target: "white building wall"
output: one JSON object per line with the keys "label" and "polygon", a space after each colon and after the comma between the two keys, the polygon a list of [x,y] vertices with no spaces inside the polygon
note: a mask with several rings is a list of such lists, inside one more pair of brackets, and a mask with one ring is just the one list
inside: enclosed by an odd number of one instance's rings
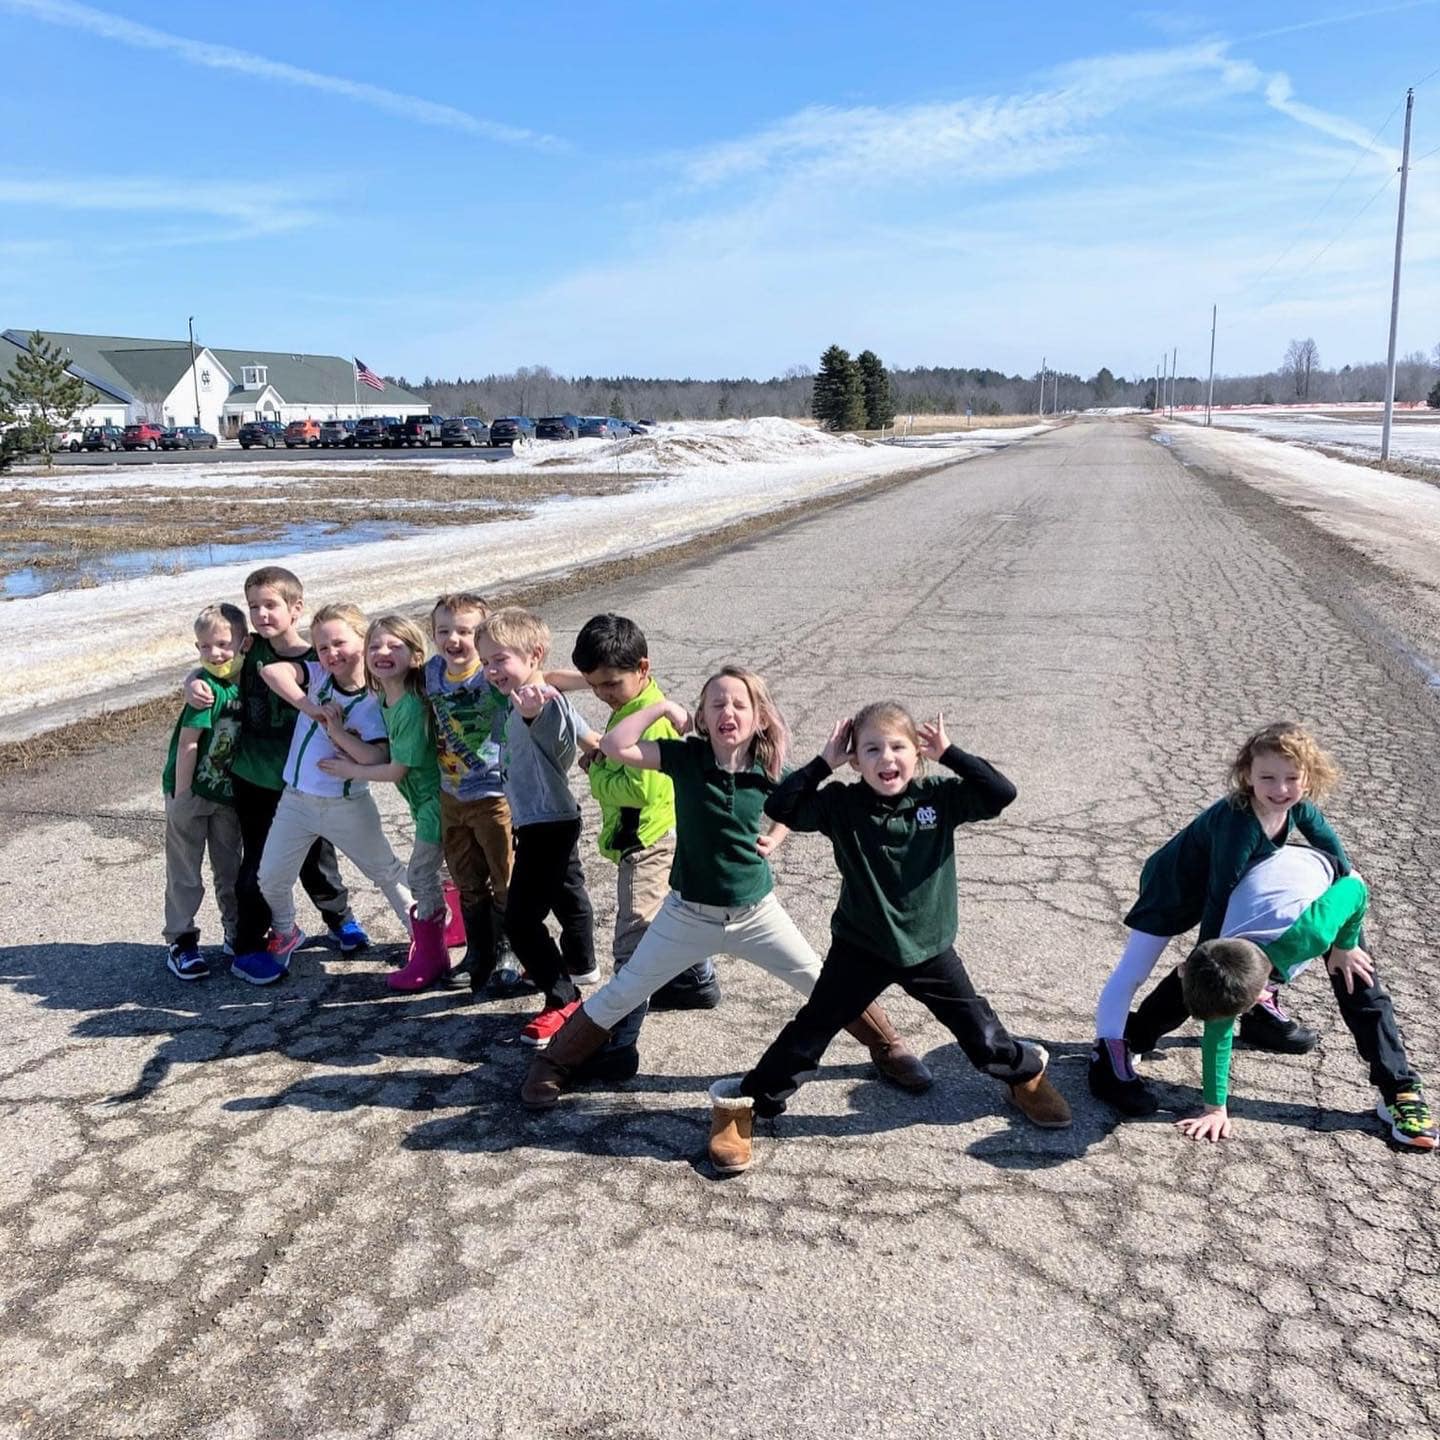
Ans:
{"label": "white building wall", "polygon": [[164,422],[167,426],[195,424],[197,389],[199,396],[200,416],[198,424],[215,435],[222,434],[222,412],[232,384],[228,371],[203,347],[198,347],[194,367],[188,367],[164,401]]}

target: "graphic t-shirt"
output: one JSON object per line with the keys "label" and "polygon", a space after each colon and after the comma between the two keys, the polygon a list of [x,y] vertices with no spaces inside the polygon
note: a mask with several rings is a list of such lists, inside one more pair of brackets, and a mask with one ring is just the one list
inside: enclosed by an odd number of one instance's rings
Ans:
{"label": "graphic t-shirt", "polygon": [[463,801],[502,794],[501,741],[510,707],[508,700],[485,679],[483,665],[458,678],[449,673],[443,656],[433,656],[425,666],[426,695],[432,711],[441,785],[446,794]]}
{"label": "graphic t-shirt", "polygon": [[[322,725],[294,710],[297,720],[284,766],[284,784],[302,793],[322,797],[336,798],[366,791],[366,782],[349,780],[327,774],[318,768],[321,760],[335,758],[339,753]],[[299,662],[294,662],[303,689],[316,705],[339,704],[345,719],[345,728],[368,742],[382,742],[388,739],[378,698],[367,687],[349,691],[339,686],[316,660],[304,661],[302,678]]]}
{"label": "graphic t-shirt", "polygon": [[231,769],[240,732],[239,686],[235,681],[221,681],[207,673],[206,677],[214,696],[211,706],[205,709],[185,706],[170,737],[168,754],[162,780],[163,794],[174,796],[178,749],[181,729],[190,728],[200,731],[196,764],[191,789],[195,796],[227,805],[233,802]]}
{"label": "graphic t-shirt", "polygon": [[406,776],[398,782],[398,789],[406,801],[414,821],[416,840],[439,844],[441,839],[440,795],[440,775],[428,708],[419,696],[408,690],[393,707],[381,704],[382,718],[388,736],[391,761],[409,767]]}
{"label": "graphic t-shirt", "polygon": [[313,646],[297,656],[280,656],[268,639],[255,635],[243,661],[239,682],[240,728],[239,741],[232,765],[232,774],[256,786],[273,790],[283,789],[285,782],[285,764],[297,718],[295,709],[270,690],[260,675],[263,667],[287,659],[301,665],[317,658]]}

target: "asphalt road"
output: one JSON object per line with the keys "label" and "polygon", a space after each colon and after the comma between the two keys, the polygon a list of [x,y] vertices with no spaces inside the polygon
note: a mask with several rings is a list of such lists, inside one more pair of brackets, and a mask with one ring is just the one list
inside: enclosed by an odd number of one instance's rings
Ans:
{"label": "asphalt road", "polygon": [[[761,1145],[756,1169],[721,1184],[704,1169],[705,1085],[750,1063],[796,1003],[767,977],[722,961],[723,1008],[647,1021],[642,1077],[529,1117],[513,1099],[526,1057],[513,1042],[526,1002],[472,1005],[466,992],[389,998],[382,960],[304,951],[283,988],[259,993],[223,976],[184,987],[161,968],[162,828],[158,786],[164,735],[5,783],[0,905],[0,1316],[0,1434],[33,1436],[494,1437],[512,1440],[686,1440],[690,1437],[1432,1437],[1440,1420],[1437,1159],[1392,1152],[1372,1114],[1373,1097],[1321,976],[1304,977],[1293,1007],[1325,1037],[1310,1057],[1238,1056],[1232,1142],[1202,1149],[1179,1138],[1166,1116],[1122,1126],[1087,1097],[1083,1076],[1095,997],[1123,938],[1121,917],[1146,853],[1216,794],[1237,736],[1283,714],[1311,720],[1349,773],[1329,811],[1377,894],[1371,937],[1417,1061],[1433,1073],[1437,1059],[1435,695],[1387,643],[1391,581],[1231,476],[1202,476],[1132,421],[1085,422],[822,515],[719,557],[562,602],[549,614],[563,649],[589,613],[615,607],[642,621],[663,680],[681,698],[724,659],[740,658],[770,677],[808,756],[840,713],[879,695],[902,697],[1014,778],[1021,797],[999,821],[961,831],[961,945],[976,980],[1016,1032],[1044,1039],[1077,1121],[1068,1133],[1030,1130],[913,1002],[893,997],[891,1013],[939,1077],[919,1100],[884,1087],[844,1037]],[[836,879],[824,844],[799,838],[781,852],[780,895],[814,943],[822,944]],[[1184,1034],[1150,1068],[1176,1115],[1198,1103],[1198,1037]],[[586,865],[602,927],[611,917],[613,881],[600,861]],[[361,919],[396,936],[373,893],[360,892]]]}
{"label": "asphalt road", "polygon": [[368,458],[424,455],[428,459],[448,459],[454,457],[497,461],[514,457],[511,447],[420,446],[396,448],[376,447],[323,448],[304,446],[290,448],[278,443],[273,449],[259,446],[243,449],[238,444],[222,441],[218,448],[209,450],[143,450],[107,452],[58,452],[52,457],[57,467],[122,466],[187,463],[244,463],[290,459],[322,459],[330,461],[360,456]]}

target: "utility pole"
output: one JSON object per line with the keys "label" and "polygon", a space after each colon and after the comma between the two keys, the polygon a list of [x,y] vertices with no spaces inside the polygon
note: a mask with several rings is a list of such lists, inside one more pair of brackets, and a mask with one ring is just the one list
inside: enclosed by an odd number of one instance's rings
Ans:
{"label": "utility pole", "polygon": [[1152,408],[1152,413],[1160,411],[1161,405],[1161,373],[1163,366],[1163,358],[1161,364],[1157,366],[1155,383],[1154,402]]}
{"label": "utility pole", "polygon": [[1176,363],[1178,355],[1178,347],[1172,348],[1170,391],[1170,417],[1174,418],[1175,406],[1175,391]]}
{"label": "utility pole", "polygon": [[1212,303],[1212,330],[1209,369],[1209,379],[1207,393],[1205,424],[1208,428],[1211,423],[1211,412],[1213,404],[1214,357],[1218,306]]}
{"label": "utility pole", "polygon": [[1407,91],[1397,222],[1390,322],[1384,418],[1382,427],[1381,454],[1382,463],[1389,460],[1396,377],[1396,352],[1401,266],[1413,103],[1413,88]]}
{"label": "utility pole", "polygon": [[194,423],[197,427],[201,425],[200,405],[198,376],[196,372],[196,365],[195,344],[193,330],[193,315],[188,317],[189,343],[192,365],[192,381],[194,390],[195,408]]}
{"label": "utility pole", "polygon": [[1042,365],[1040,373],[1039,400],[1039,417],[1043,419],[1044,411],[1044,392],[1047,361],[1047,357],[1042,357]]}

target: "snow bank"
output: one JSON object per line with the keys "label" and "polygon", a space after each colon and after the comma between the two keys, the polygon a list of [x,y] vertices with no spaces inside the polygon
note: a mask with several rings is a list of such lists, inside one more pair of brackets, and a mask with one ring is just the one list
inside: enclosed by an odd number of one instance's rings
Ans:
{"label": "snow bank", "polygon": [[[663,459],[671,474],[638,484],[629,494],[549,500],[526,519],[438,529],[419,536],[277,559],[303,576],[310,605],[348,598],[370,611],[421,602],[448,588],[496,589],[670,544],[748,517],[839,491],[895,470],[951,463],[981,451],[961,443],[928,453],[830,436],[790,422],[772,419],[668,426],[659,434],[611,444],[592,442],[541,450],[545,468],[597,470],[599,456],[645,458],[647,470]],[[0,607],[0,663],[9,683],[0,692],[0,739],[14,739],[171,689],[195,656],[188,634],[190,618],[205,604],[222,598],[239,600],[248,564],[234,564],[13,600]],[[197,466],[207,482],[221,469],[232,484],[255,484],[251,466]],[[162,484],[193,468],[176,466],[146,475],[145,484]],[[290,479],[309,462],[287,463],[277,478]],[[458,475],[467,462],[446,462]],[[528,455],[513,466],[533,468]]]}

